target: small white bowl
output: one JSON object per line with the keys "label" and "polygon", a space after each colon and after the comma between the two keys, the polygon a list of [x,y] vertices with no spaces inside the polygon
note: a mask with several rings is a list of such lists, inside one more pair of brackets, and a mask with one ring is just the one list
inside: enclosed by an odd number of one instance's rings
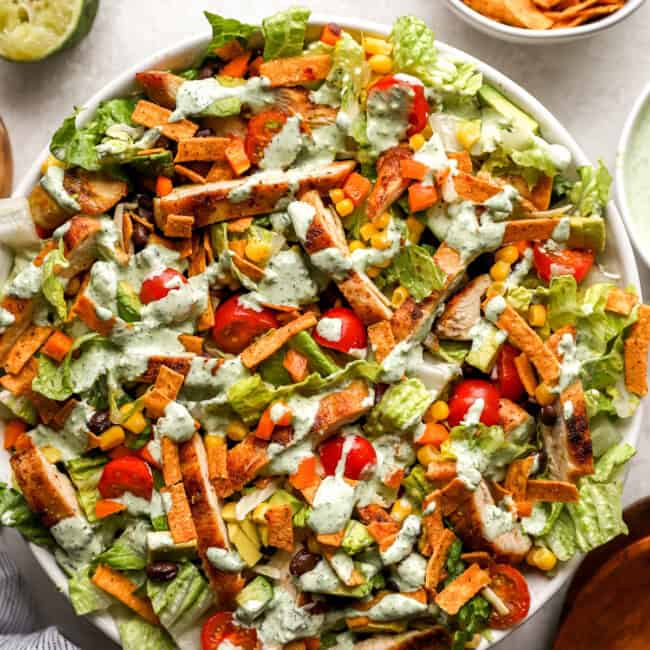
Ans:
{"label": "small white bowl", "polygon": [[[636,100],[623,128],[617,151],[615,176],[616,184],[616,196],[622,218],[634,248],[643,260],[646,266],[650,269],[650,240],[642,237],[629,205],[626,187],[625,170],[625,163],[631,138],[640,116],[646,106],[650,101],[650,81]],[[647,146],[650,147],[650,141]]]}
{"label": "small white bowl", "polygon": [[450,9],[464,21],[480,31],[505,41],[523,44],[548,44],[559,43],[582,39],[611,28],[631,15],[644,4],[645,0],[628,0],[623,8],[603,18],[581,26],[551,30],[534,30],[509,26],[487,17],[466,5],[462,0],[446,0]]}

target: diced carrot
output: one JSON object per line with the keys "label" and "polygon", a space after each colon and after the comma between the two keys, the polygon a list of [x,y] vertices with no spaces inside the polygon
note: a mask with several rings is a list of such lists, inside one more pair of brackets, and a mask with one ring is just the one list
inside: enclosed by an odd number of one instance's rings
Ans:
{"label": "diced carrot", "polygon": [[264,63],[264,59],[262,56],[258,56],[250,63],[249,68],[249,76],[260,76],[260,66]]}
{"label": "diced carrot", "polygon": [[232,138],[225,150],[226,157],[234,173],[239,176],[251,167],[251,163],[245,150],[244,141],[240,138]]}
{"label": "diced carrot", "polygon": [[139,450],[138,449],[137,455],[153,467],[160,470],[162,468],[161,463],[156,460],[152,455],[148,448],[148,445],[146,445]]}
{"label": "diced carrot", "polygon": [[520,240],[512,243],[517,247],[517,248],[520,255],[523,255],[526,250],[530,245],[530,242],[529,242],[525,240]]}
{"label": "diced carrot", "polygon": [[25,422],[19,419],[12,419],[5,422],[4,433],[4,449],[10,449],[14,447],[20,435],[26,432],[27,426]]}
{"label": "diced carrot", "polygon": [[315,456],[310,456],[301,461],[296,472],[290,476],[289,481],[293,487],[299,490],[305,489],[317,484],[319,481],[319,477],[317,473],[317,460]]}
{"label": "diced carrot", "polygon": [[348,176],[342,189],[347,198],[351,199],[355,206],[360,205],[370,192],[372,185],[371,181],[358,173],[354,172]]}
{"label": "diced carrot", "polygon": [[233,240],[228,243],[228,248],[241,257],[244,257],[245,253],[246,243],[247,243],[245,239],[239,240]]}
{"label": "diced carrot", "polygon": [[303,355],[295,350],[290,348],[286,353],[283,361],[283,365],[294,382],[302,381],[308,374],[308,359]]}
{"label": "diced carrot", "polygon": [[449,438],[449,431],[443,424],[431,422],[426,424],[425,428],[421,436],[416,440],[417,444],[425,445],[432,444],[438,447]]}
{"label": "diced carrot", "polygon": [[160,197],[166,196],[173,191],[173,184],[170,178],[166,176],[158,176],[156,180],[156,195]]}
{"label": "diced carrot", "polygon": [[414,213],[425,210],[434,205],[438,200],[438,193],[436,187],[433,185],[424,185],[421,183],[414,183],[409,187],[408,192],[409,210]]}
{"label": "diced carrot", "polygon": [[127,508],[125,505],[119,502],[107,499],[97,501],[95,508],[95,514],[98,519],[102,519],[123,511]]}
{"label": "diced carrot", "polygon": [[265,440],[270,440],[275,425],[271,418],[270,409],[266,409],[262,415],[259,421],[257,428],[255,432],[256,437]]}
{"label": "diced carrot", "polygon": [[47,340],[42,349],[43,353],[60,363],[66,356],[70,350],[73,344],[73,339],[62,332],[57,330],[53,332],[51,336]]}
{"label": "diced carrot", "polygon": [[329,23],[324,26],[321,34],[320,39],[322,42],[332,46],[336,45],[336,44],[341,37],[341,28],[338,24],[334,23]]}
{"label": "diced carrot", "polygon": [[423,181],[429,171],[428,167],[422,163],[412,159],[402,159],[400,162],[400,173],[403,178],[419,181]]}
{"label": "diced carrot", "polygon": [[226,64],[220,71],[220,75],[240,78],[244,77],[252,53],[250,51],[242,54],[236,57]]}

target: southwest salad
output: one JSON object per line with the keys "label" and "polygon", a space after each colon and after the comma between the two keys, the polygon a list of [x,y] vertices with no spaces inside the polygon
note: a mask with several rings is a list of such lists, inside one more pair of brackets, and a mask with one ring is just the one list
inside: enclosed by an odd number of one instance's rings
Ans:
{"label": "southwest salad", "polygon": [[292,8],[253,26],[205,12],[214,34],[203,58],[188,70],[143,70],[132,95],[106,101],[82,124],[73,113],[54,134],[41,179],[28,198],[0,202],[0,240],[15,252],[14,266],[2,290],[0,400],[8,412],[3,445],[11,452],[12,479],[0,487],[0,522],[52,551],[69,578],[69,596],[78,614],[106,611],[115,616],[125,649],[273,650],[450,648],[478,647],[495,630],[516,626],[530,609],[527,575],[552,574],[557,565],[622,533],[620,470],[635,451],[621,440],[616,424],[634,413],[646,385],[650,309],[596,261],[605,247],[605,210],[611,180],[604,166],[573,169],[569,150],[545,140],[536,121],[486,82],[474,66],[437,52],[432,31],[417,17],[400,17],[387,38],[349,33],[338,25],[308,26],[309,10]]}

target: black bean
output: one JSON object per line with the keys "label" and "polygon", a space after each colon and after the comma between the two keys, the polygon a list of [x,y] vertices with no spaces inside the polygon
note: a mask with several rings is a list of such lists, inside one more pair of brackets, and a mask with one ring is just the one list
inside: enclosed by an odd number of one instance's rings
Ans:
{"label": "black bean", "polygon": [[110,419],[110,415],[108,411],[95,411],[88,422],[88,426],[92,433],[96,435],[100,435],[113,425]]}
{"label": "black bean", "polygon": [[153,220],[153,211],[146,208],[144,208],[140,207],[139,209],[138,207],[138,215],[143,219],[151,223]]}
{"label": "black bean", "polygon": [[209,137],[214,135],[214,133],[212,129],[208,128],[204,128],[199,130],[195,133],[194,137]]}
{"label": "black bean", "polygon": [[149,579],[156,582],[165,582],[173,580],[176,576],[178,572],[178,567],[175,563],[161,561],[149,564],[146,568],[146,573]]}
{"label": "black bean", "polygon": [[317,565],[320,560],[319,556],[310,552],[305,549],[300,549],[293,557],[290,563],[290,573],[295,576],[299,576],[312,570]]}
{"label": "black bean", "polygon": [[556,423],[558,415],[557,410],[554,405],[546,405],[541,410],[541,419],[543,424],[547,426],[552,426]]}
{"label": "black bean", "polygon": [[149,236],[149,231],[140,223],[134,220],[133,224],[132,241],[136,252],[138,252],[143,249],[144,249],[147,244]]}
{"label": "black bean", "polygon": [[136,198],[137,202],[139,208],[142,208],[148,210],[153,210],[153,198],[146,194],[138,194]]}
{"label": "black bean", "polygon": [[210,77],[215,74],[215,67],[216,63],[207,63],[203,65],[199,71],[198,76],[199,79],[205,79]]}

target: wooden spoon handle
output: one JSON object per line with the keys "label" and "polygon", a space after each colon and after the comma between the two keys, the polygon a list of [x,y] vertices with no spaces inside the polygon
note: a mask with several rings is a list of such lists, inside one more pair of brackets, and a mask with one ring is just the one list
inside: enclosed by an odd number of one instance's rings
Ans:
{"label": "wooden spoon handle", "polygon": [[0,117],[0,198],[9,196],[11,193],[13,177],[13,164],[10,144],[8,135],[2,119]]}

